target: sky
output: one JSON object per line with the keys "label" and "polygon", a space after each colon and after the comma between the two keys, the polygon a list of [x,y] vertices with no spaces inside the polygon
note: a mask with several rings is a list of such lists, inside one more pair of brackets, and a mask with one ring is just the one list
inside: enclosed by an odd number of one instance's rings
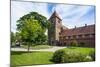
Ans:
{"label": "sky", "polygon": [[53,12],[56,11],[61,19],[62,19],[62,24],[67,27],[70,28],[72,28],[76,26],[76,27],[80,27],[85,25],[86,24],[88,25],[95,24],[95,6],[78,5],[67,4],[47,3],[28,2],[22,1],[24,2],[20,1],[11,1],[11,31],[16,32],[16,27],[17,29],[16,22],[17,20],[24,15],[29,13],[30,12],[38,12],[38,13],[43,15],[44,16],[48,18],[46,19],[49,19]]}

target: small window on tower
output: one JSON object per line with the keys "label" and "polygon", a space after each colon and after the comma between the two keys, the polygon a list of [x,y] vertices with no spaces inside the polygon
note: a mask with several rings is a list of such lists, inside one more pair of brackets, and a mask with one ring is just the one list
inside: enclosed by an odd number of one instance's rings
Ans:
{"label": "small window on tower", "polygon": [[57,21],[60,23],[60,20]]}

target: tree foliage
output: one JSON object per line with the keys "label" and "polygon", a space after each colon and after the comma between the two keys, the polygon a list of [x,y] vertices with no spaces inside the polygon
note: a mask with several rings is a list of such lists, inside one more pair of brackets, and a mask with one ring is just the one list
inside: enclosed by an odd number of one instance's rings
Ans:
{"label": "tree foliage", "polygon": [[71,43],[71,46],[77,47],[78,46],[78,42],[75,40],[74,39]]}
{"label": "tree foliage", "polygon": [[22,28],[24,23],[26,19],[30,19],[37,20],[40,25],[41,25],[42,29],[44,29],[48,28],[49,24],[48,26],[48,21],[46,17],[42,16],[43,15],[36,13],[38,12],[30,12],[30,13],[25,15],[18,20],[17,22],[18,22],[17,26],[17,30],[23,29]]}
{"label": "tree foliage", "polygon": [[11,35],[11,45],[13,45],[14,44],[16,39],[15,40],[15,35],[12,31],[10,35]]}
{"label": "tree foliage", "polygon": [[22,39],[26,41],[27,43],[27,41],[30,42],[35,42],[35,38],[37,38],[41,32],[42,34],[43,32],[43,30],[38,22],[39,21],[34,20],[34,21],[30,19],[29,19],[27,20],[26,20],[22,28],[21,33]]}
{"label": "tree foliage", "polygon": [[36,12],[30,12],[30,13],[25,15],[18,20],[17,23],[17,29],[19,32],[21,36],[22,41],[27,43],[28,45],[28,50],[30,46],[30,45],[35,44],[41,44],[46,41],[46,35],[44,34],[46,30],[47,29],[49,24],[48,25],[48,21],[47,18],[41,15]]}

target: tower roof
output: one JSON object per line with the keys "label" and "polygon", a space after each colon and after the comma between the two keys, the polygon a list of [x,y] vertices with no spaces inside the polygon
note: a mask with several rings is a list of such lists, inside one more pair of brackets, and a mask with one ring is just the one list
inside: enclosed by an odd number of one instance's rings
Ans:
{"label": "tower roof", "polygon": [[61,19],[56,11],[54,11],[50,18],[56,17],[61,20]]}

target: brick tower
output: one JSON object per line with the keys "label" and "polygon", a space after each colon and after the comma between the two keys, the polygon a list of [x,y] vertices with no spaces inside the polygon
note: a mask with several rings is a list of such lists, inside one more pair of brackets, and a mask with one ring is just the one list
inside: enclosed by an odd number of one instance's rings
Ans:
{"label": "brick tower", "polygon": [[59,43],[59,33],[61,32],[62,22],[61,18],[59,17],[56,11],[54,11],[54,12],[49,19],[51,25],[49,29],[48,27],[48,39],[49,45],[55,45],[53,46],[57,45],[58,41]]}

